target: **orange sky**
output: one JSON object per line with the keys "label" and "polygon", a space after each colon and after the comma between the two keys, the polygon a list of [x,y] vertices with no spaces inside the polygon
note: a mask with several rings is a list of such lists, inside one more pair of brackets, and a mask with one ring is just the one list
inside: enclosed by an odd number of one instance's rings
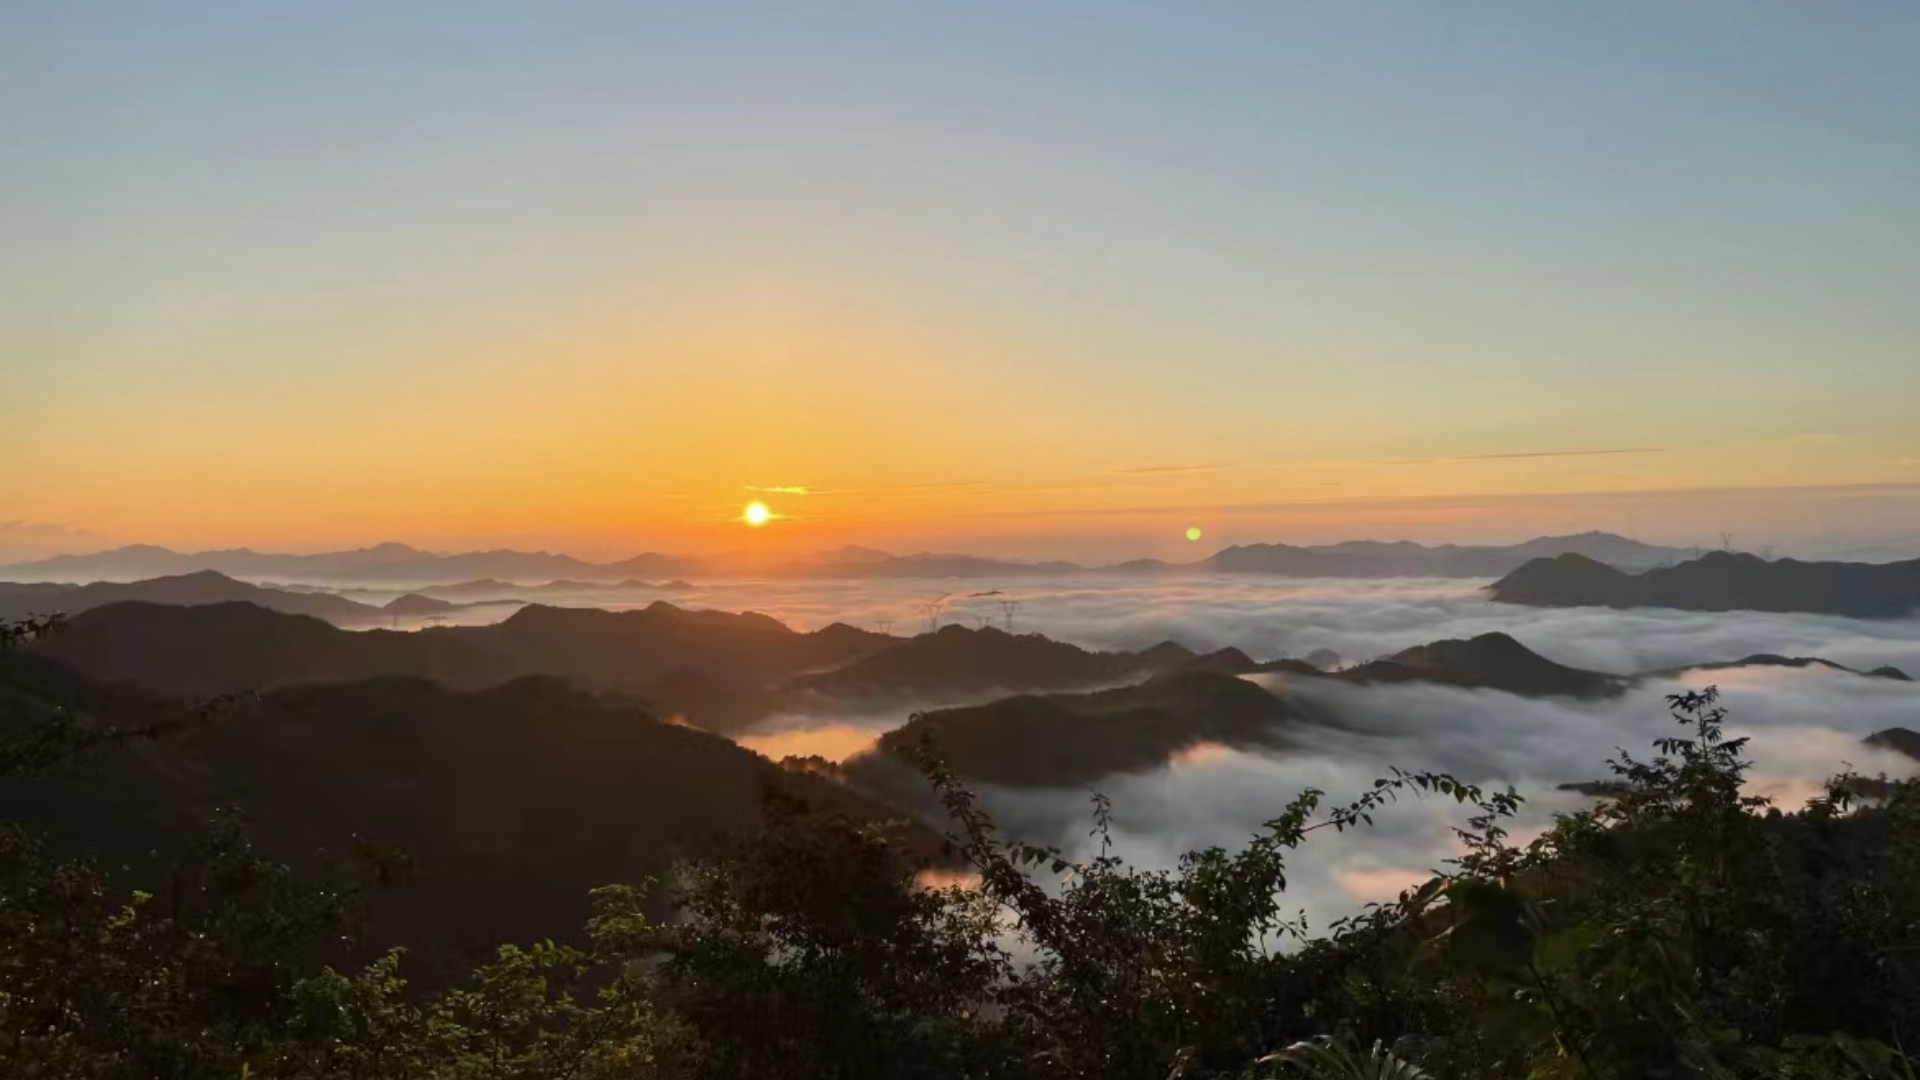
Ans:
{"label": "orange sky", "polygon": [[[1477,34],[1415,12],[1361,18],[1336,5],[1167,21],[1130,11],[1100,22],[995,5],[838,15],[776,4],[751,21],[704,9],[602,12],[592,29],[538,6],[344,3],[320,13],[208,8],[191,20],[56,4],[26,19],[0,123],[32,151],[0,174],[1,555],[130,541],[307,549],[394,539],[446,548],[499,542],[604,553],[725,547],[934,546],[1089,558],[1180,551],[1188,526],[1214,541],[1375,537],[1514,539],[1539,531],[1605,527],[1683,543],[1731,529],[1801,540],[1920,534],[1895,485],[1920,485],[1920,402],[1916,70],[1890,27],[1770,12],[1735,56],[1705,21],[1625,19],[1617,26],[1507,10]],[[807,488],[760,495],[783,517],[753,532],[736,520],[756,488]],[[1614,496],[1713,489],[1751,494]]]}
{"label": "orange sky", "polygon": [[[1295,366],[1196,387],[1182,367],[1089,378],[1047,334],[907,316],[885,305],[764,288],[719,293],[664,313],[607,304],[537,318],[518,313],[455,333],[436,328],[369,341],[361,361],[344,369],[325,360],[361,330],[274,344],[277,359],[213,366],[154,344],[149,368],[39,373],[53,394],[81,407],[29,416],[17,467],[0,479],[8,519],[65,524],[107,540],[300,549],[392,539],[454,547],[495,542],[599,552],[825,548],[849,542],[908,549],[929,545],[1038,554],[1174,554],[1190,524],[1212,541],[1378,537],[1501,539],[1556,529],[1639,529],[1679,542],[1762,521],[1782,499],[1671,498],[1640,514],[1601,493],[1908,483],[1920,477],[1900,432],[1749,431],[1733,411],[1689,419],[1618,403],[1619,413],[1595,413],[1594,397],[1465,401],[1457,387],[1423,381],[1377,388],[1368,369],[1317,373]],[[758,498],[778,515],[765,529],[744,529],[740,510]],[[1804,514],[1796,508],[1771,528],[1804,534]],[[1871,533],[1850,503],[1842,518]]]}

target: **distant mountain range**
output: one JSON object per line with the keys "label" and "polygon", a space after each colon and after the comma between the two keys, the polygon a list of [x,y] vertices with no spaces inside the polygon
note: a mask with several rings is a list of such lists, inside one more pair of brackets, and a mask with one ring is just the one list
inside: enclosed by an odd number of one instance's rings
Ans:
{"label": "distant mountain range", "polygon": [[0,568],[0,578],[24,581],[70,581],[123,580],[185,574],[209,570],[235,577],[264,581],[344,582],[402,584],[452,583],[488,578],[520,582],[539,582],[570,578],[597,581],[686,576],[705,567],[697,560],[648,553],[602,565],[563,554],[506,550],[457,553],[435,553],[392,542],[354,550],[304,555],[264,553],[243,548],[184,553],[152,545],[136,545],[90,554],[61,556]]}
{"label": "distant mountain range", "polygon": [[1418,543],[1359,541],[1317,546],[1263,544],[1229,547],[1205,559],[1187,563],[1141,560],[1094,568],[1067,562],[1025,562],[957,554],[898,555],[853,546],[772,563],[724,557],[700,558],[648,553],[615,562],[593,563],[565,554],[503,550],[444,554],[392,542],[350,551],[303,555],[275,554],[236,549],[183,553],[146,544],[0,567],[0,579],[28,582],[121,581],[210,571],[255,581],[346,583],[412,587],[489,581],[511,588],[520,583],[634,583],[670,578],[968,579],[1106,572],[1137,574],[1177,572],[1259,573],[1289,576],[1388,577],[1409,576],[1496,577],[1539,557],[1572,553],[1631,570],[1684,560],[1689,553],[1596,531],[1502,546],[1422,545]]}
{"label": "distant mountain range", "polygon": [[125,583],[97,582],[86,585],[0,582],[0,619],[16,619],[34,615],[76,615],[96,607],[130,601],[179,606],[191,606],[242,602],[279,612],[314,616],[343,627],[381,625],[397,617],[426,617],[451,614],[463,609],[515,601],[454,602],[410,593],[378,606],[311,589],[262,586],[240,581],[210,569],[190,573]]}
{"label": "distant mountain range", "polygon": [[1652,545],[1608,533],[1591,532],[1568,536],[1544,537],[1508,546],[1423,545],[1411,542],[1354,541],[1318,546],[1259,544],[1229,547],[1197,563],[1171,564],[1153,560],[1134,561],[1114,568],[1136,572],[1199,571],[1321,577],[1496,577],[1539,557],[1576,553],[1610,565],[1631,568],[1651,567],[1688,558],[1687,551]]}
{"label": "distant mountain range", "polygon": [[[527,606],[499,624],[409,631],[345,631],[313,617],[271,611],[243,602],[185,607],[121,602],[84,612],[32,651],[64,662],[89,679],[131,683],[156,694],[192,698],[231,692],[398,677],[426,679],[460,690],[484,689],[529,676],[559,677],[588,690],[616,692],[662,716],[720,733],[736,732],[776,713],[821,715],[948,702],[960,707],[931,713],[945,732],[980,723],[995,731],[1032,725],[1035,746],[1078,732],[1105,730],[1083,718],[1127,714],[1111,748],[1084,747],[1084,769],[1172,753],[1196,741],[1254,740],[1239,728],[1255,713],[1235,710],[1249,692],[1272,695],[1240,676],[1274,675],[1285,685],[1429,683],[1536,697],[1600,698],[1620,694],[1637,679],[1677,675],[1678,670],[1623,676],[1574,668],[1542,657],[1505,633],[1433,642],[1333,672],[1294,658],[1259,662],[1234,648],[1201,655],[1169,641],[1139,652],[1095,652],[1042,636],[954,626],[904,639],[837,624],[802,634],[764,615],[687,610],[658,602],[633,611]],[[1709,670],[1746,666],[1841,667],[1826,660],[1759,655]],[[1207,688],[1202,675],[1229,679],[1248,690],[1207,691],[1204,701],[1182,704],[1180,687]],[[1014,765],[983,763],[976,766],[1009,783]],[[1218,716],[1201,716],[1217,699],[1235,707]],[[1904,673],[1885,667],[1865,675],[1904,681]],[[1156,714],[1139,713],[1149,699]]]}
{"label": "distant mountain range", "polygon": [[[1285,748],[1301,724],[1340,724],[1344,721],[1293,690],[1316,681],[1361,685],[1420,682],[1538,697],[1601,698],[1619,695],[1640,679],[1678,675],[1690,669],[1620,676],[1574,668],[1544,658],[1508,635],[1493,632],[1467,640],[1441,640],[1333,673],[1293,659],[1257,663],[1232,648],[1204,655],[1136,684],[1089,692],[1015,696],[981,704],[926,712],[882,736],[876,749],[846,762],[846,775],[898,799],[910,799],[914,789],[908,766],[918,752],[929,752],[967,779],[1013,786],[1079,786],[1111,774],[1156,768],[1181,751],[1205,742],[1246,749]],[[1864,674],[1821,659],[1759,655],[1736,663],[1701,665],[1699,669],[1724,670],[1747,666],[1825,667],[1857,675],[1907,681],[1907,676],[1891,667]],[[1271,673],[1287,677],[1261,686],[1240,676]]]}
{"label": "distant mountain range", "polygon": [[186,697],[397,676],[429,679],[456,689],[484,688],[528,675],[560,676],[592,688],[643,693],[657,681],[685,667],[731,684],[753,689],[851,662],[900,641],[838,624],[803,635],[764,615],[686,610],[661,602],[633,611],[527,606],[499,624],[475,627],[448,627],[414,631],[346,631],[314,617],[275,612],[247,602],[181,606],[126,601],[89,610],[71,619],[65,630],[46,639],[36,650],[66,661],[90,677],[131,682],[158,693]]}
{"label": "distant mountain range", "polygon": [[1661,607],[1701,611],[1741,610],[1825,614],[1858,617],[1900,617],[1920,609],[1920,560],[1879,564],[1799,561],[1792,559],[1767,560],[1747,553],[1716,552],[1676,565],[1630,574],[1575,552],[1527,563],[1488,587],[1492,599],[1499,602],[1543,606]]}
{"label": "distant mountain range", "polygon": [[922,750],[931,752],[964,778],[1014,786],[1067,786],[1088,783],[1110,774],[1155,768],[1183,749],[1205,742],[1250,749],[1283,747],[1291,741],[1290,729],[1301,723],[1326,723],[1330,718],[1293,700],[1283,681],[1278,687],[1260,686],[1240,676],[1270,674],[1359,685],[1419,681],[1537,696],[1599,697],[1623,692],[1630,679],[1566,667],[1540,656],[1505,634],[1492,633],[1469,640],[1443,640],[1338,672],[1326,672],[1296,659],[1258,663],[1234,648],[1197,656],[1134,685],[1089,692],[1015,696],[983,704],[927,712],[882,736],[875,751],[846,763],[849,774],[880,790],[901,790],[901,765]]}

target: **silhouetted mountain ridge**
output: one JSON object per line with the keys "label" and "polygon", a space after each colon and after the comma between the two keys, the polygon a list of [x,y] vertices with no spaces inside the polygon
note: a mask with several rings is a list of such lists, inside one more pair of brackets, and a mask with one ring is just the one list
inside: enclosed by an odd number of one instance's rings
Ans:
{"label": "silhouetted mountain ridge", "polygon": [[1625,690],[1628,681],[1619,676],[1573,668],[1547,659],[1505,633],[1493,632],[1466,639],[1446,639],[1403,650],[1388,658],[1368,662],[1324,677],[1357,683],[1389,683],[1419,680],[1473,688],[1495,689],[1530,697],[1561,696],[1588,698],[1618,695]]}
{"label": "silhouetted mountain ridge", "polygon": [[[311,869],[320,850],[347,855],[363,840],[400,846],[412,866],[399,885],[371,893],[375,944],[400,942],[461,970],[503,941],[536,940],[582,926],[591,888],[665,875],[675,859],[709,852],[758,823],[769,790],[868,821],[898,818],[898,811],[831,781],[790,772],[716,735],[657,722],[632,704],[598,697],[554,679],[520,679],[480,691],[455,691],[418,679],[391,679],[275,690],[231,716],[157,740],[97,751],[60,768],[0,785],[0,815],[48,828],[60,845],[130,866],[134,884],[155,888],[221,805],[241,808],[254,841],[270,856]],[[49,674],[47,657],[0,658],[0,703],[12,694],[83,711],[90,722],[120,723],[118,714],[99,714],[99,703],[130,692],[89,686],[83,676]],[[932,853],[934,839],[913,828],[909,850]]]}
{"label": "silhouetted mountain ridge", "polygon": [[921,696],[957,691],[974,693],[992,689],[1015,691],[1077,688],[1141,677],[1191,658],[1191,653],[1169,642],[1144,652],[1093,652],[1037,634],[1016,635],[993,627],[974,629],[950,624],[935,632],[914,637],[839,668],[796,680],[794,688],[838,697]]}
{"label": "silhouetted mountain ridge", "polygon": [[32,614],[76,614],[108,604],[131,601],[178,605],[201,605],[241,601],[280,612],[318,616],[340,625],[372,624],[382,619],[382,609],[322,592],[282,590],[239,581],[213,570],[200,571],[127,583],[97,582],[88,585],[0,582],[0,619],[16,619]]}
{"label": "silhouetted mountain ridge", "polygon": [[1283,727],[1298,716],[1293,706],[1267,690],[1235,676],[1207,671],[1187,671],[1151,679],[1138,685],[1074,694],[1022,695],[986,704],[926,712],[882,736],[875,754],[849,760],[847,773],[884,788],[902,761],[926,750],[964,778],[1014,786],[1074,786],[1115,774],[1159,767],[1178,750],[1204,742],[1247,747],[1284,745]]}
{"label": "silhouetted mountain ridge", "polygon": [[244,578],[404,585],[421,589],[488,579],[503,583],[567,580],[594,583],[626,582],[630,579],[741,577],[883,579],[888,578],[966,579],[1075,574],[1085,572],[1149,573],[1174,571],[1351,577],[1432,576],[1499,576],[1536,556],[1575,552],[1628,567],[1651,566],[1683,559],[1685,553],[1599,531],[1561,537],[1542,537],[1513,545],[1423,545],[1412,542],[1351,541],[1327,545],[1254,544],[1230,547],[1196,563],[1174,563],[1145,558],[1094,569],[1062,560],[1033,562],[953,553],[896,554],[850,545],[834,551],[779,557],[727,555],[700,557],[648,553],[601,564],[560,553],[509,550],[433,553],[394,541],[356,550],[302,555],[264,553],[245,548],[185,553],[148,544],[0,567],[0,576],[26,581],[135,579],[210,570]]}
{"label": "silhouetted mountain ridge", "polygon": [[1864,745],[1881,749],[1892,750],[1920,762],[1920,732],[1902,727],[1893,727],[1876,732],[1863,740]]}
{"label": "silhouetted mountain ridge", "polygon": [[1488,587],[1492,598],[1498,602],[1544,606],[1662,607],[1702,611],[1743,610],[1841,615],[1855,617],[1899,617],[1920,609],[1920,560],[1880,564],[1768,560],[1746,553],[1714,552],[1681,564],[1630,575],[1574,553],[1530,562]]}

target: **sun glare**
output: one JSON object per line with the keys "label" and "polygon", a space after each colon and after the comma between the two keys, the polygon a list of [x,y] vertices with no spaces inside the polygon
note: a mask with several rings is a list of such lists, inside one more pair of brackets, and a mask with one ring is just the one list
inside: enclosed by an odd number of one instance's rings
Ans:
{"label": "sun glare", "polygon": [[742,515],[742,520],[750,526],[757,527],[764,525],[773,517],[772,512],[763,502],[753,501],[746,505]]}

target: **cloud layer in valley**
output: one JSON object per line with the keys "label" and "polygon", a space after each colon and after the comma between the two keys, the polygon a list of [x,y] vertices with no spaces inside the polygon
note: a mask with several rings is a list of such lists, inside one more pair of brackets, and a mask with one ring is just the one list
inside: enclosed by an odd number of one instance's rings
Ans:
{"label": "cloud layer in valley", "polygon": [[[1674,731],[1664,696],[1718,684],[1731,711],[1731,734],[1753,734],[1751,790],[1796,808],[1837,770],[1907,774],[1916,763],[1859,745],[1866,733],[1896,725],[1920,728],[1920,685],[1820,669],[1745,668],[1646,680],[1615,700],[1581,702],[1423,684],[1367,686],[1262,676],[1338,723],[1299,728],[1297,750],[1259,755],[1216,746],[1195,747],[1152,772],[1110,777],[1096,785],[1115,801],[1118,853],[1142,866],[1165,866],[1195,846],[1240,844],[1304,787],[1320,788],[1336,799],[1358,794],[1389,767],[1442,770],[1488,786],[1514,785],[1529,801],[1515,834],[1523,840],[1587,800],[1554,785],[1607,777],[1607,761],[1622,750],[1645,757],[1654,738]],[[1863,669],[1890,664],[1920,676],[1920,619],[1873,621],[1799,615],[1527,608],[1489,603],[1471,583],[1428,580],[1364,581],[1248,577],[1112,578],[1010,583],[1022,600],[1016,627],[1098,648],[1139,648],[1170,637],[1200,650],[1234,644],[1261,658],[1330,648],[1356,660],[1437,639],[1504,631],[1557,662],[1616,672],[1649,671],[1770,653],[1818,656]],[[1361,834],[1319,835],[1297,859],[1290,898],[1319,924],[1368,900],[1387,897],[1459,850],[1451,828],[1465,817],[1450,799],[1402,803]],[[704,588],[681,602],[767,611],[805,629],[837,620],[915,630],[910,604],[940,583],[805,582]],[[843,759],[907,717],[902,709],[774,717],[741,739],[772,756],[813,753]],[[987,789],[983,794],[1010,832],[1084,853],[1089,822],[1085,790]]]}
{"label": "cloud layer in valley", "polygon": [[[1361,687],[1296,678],[1274,684],[1338,723],[1297,729],[1298,748],[1269,756],[1210,746],[1192,747],[1158,770],[1108,778],[1097,785],[1115,801],[1119,853],[1141,865],[1164,866],[1198,845],[1238,845],[1306,786],[1351,798],[1390,766],[1448,771],[1475,783],[1516,786],[1529,799],[1519,835],[1546,827],[1553,813],[1585,802],[1555,784],[1601,778],[1618,750],[1645,755],[1653,739],[1672,730],[1664,695],[1717,683],[1723,690],[1736,733],[1752,733],[1753,790],[1795,807],[1848,762],[1863,772],[1905,773],[1914,763],[1860,746],[1863,735],[1893,725],[1920,728],[1920,685],[1813,669],[1748,668],[1646,680],[1619,698],[1585,703],[1424,684]],[[1820,657],[1864,670],[1890,664],[1920,677],[1920,619],[1868,620],[1785,614],[1534,608],[1490,603],[1474,582],[1427,579],[1375,580],[1292,579],[1257,575],[1078,575],[1059,579],[722,582],[660,596],[682,606],[762,611],[806,631],[838,621],[910,635],[927,627],[919,601],[952,592],[942,621],[1003,623],[1002,595],[969,602],[963,596],[1000,589],[1020,600],[1013,627],[1097,649],[1140,649],[1171,638],[1199,651],[1234,645],[1261,659],[1331,649],[1356,662],[1439,639],[1504,631],[1553,661],[1596,670],[1631,674],[1735,660],[1757,653]],[[1447,799],[1399,805],[1367,833],[1317,836],[1297,860],[1292,899],[1320,920],[1393,893],[1458,850],[1451,828],[1465,816]],[[738,738],[769,757],[814,754],[844,760],[907,719],[914,706],[867,707],[856,703],[830,713],[775,715]],[[988,789],[982,793],[1007,827],[1025,838],[1084,851],[1088,822],[1085,790]],[[658,598],[645,592],[584,592],[566,602],[635,607]]]}
{"label": "cloud layer in valley", "polygon": [[[1499,692],[1421,684],[1363,687],[1295,680],[1278,687],[1323,707],[1347,727],[1302,727],[1297,750],[1260,755],[1210,745],[1182,753],[1161,770],[1108,778],[1097,785],[1115,804],[1117,853],[1140,866],[1168,866],[1185,851],[1208,845],[1238,846],[1304,788],[1322,789],[1336,802],[1358,795],[1390,766],[1444,771],[1494,789],[1511,783],[1527,800],[1513,837],[1523,843],[1549,825],[1554,814],[1587,804],[1587,798],[1554,789],[1558,783],[1607,777],[1607,760],[1622,751],[1649,758],[1652,738],[1679,730],[1669,717],[1664,695],[1717,683],[1731,712],[1729,736],[1753,735],[1749,790],[1791,810],[1819,791],[1821,780],[1850,766],[1860,772],[1911,775],[1919,762],[1859,745],[1864,734],[1892,725],[1920,726],[1920,685],[1823,670],[1751,669],[1649,681],[1619,698],[1601,702],[1522,698]],[[1451,799],[1406,800],[1376,817],[1375,828],[1342,834],[1318,833],[1294,860],[1288,901],[1320,925],[1369,901],[1388,898],[1460,851],[1452,829],[1467,816]],[[1087,849],[1087,791],[991,789],[982,794],[1010,832],[1084,854]]]}
{"label": "cloud layer in valley", "polygon": [[[679,605],[765,612],[803,630],[838,621],[905,634],[926,628],[917,602],[948,592],[985,592],[998,588],[1020,601],[1013,627],[1094,648],[1138,649],[1169,638],[1201,651],[1232,645],[1260,659],[1304,655],[1323,647],[1359,661],[1438,639],[1504,631],[1558,663],[1625,674],[1730,660],[1761,652],[1818,656],[1855,667],[1899,666],[1920,677],[1920,619],[1874,621],[1790,614],[1689,612],[1656,609],[1534,608],[1488,602],[1477,582],[1434,579],[1298,579],[1251,575],[1090,576],[955,583],[935,581],[809,581],[709,584],[668,598]],[[1002,623],[1001,597],[948,602],[943,621]],[[635,596],[609,594],[609,606],[633,605]]]}

